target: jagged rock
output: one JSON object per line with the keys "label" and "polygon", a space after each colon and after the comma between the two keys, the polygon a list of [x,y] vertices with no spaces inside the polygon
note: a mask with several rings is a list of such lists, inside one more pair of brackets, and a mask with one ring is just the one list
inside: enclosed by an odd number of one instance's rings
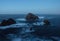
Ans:
{"label": "jagged rock", "polygon": [[29,21],[36,21],[40,18],[39,17],[31,13],[28,13],[27,17],[26,15],[26,20]]}
{"label": "jagged rock", "polygon": [[42,22],[44,22],[44,25],[50,25],[50,24],[49,20],[46,19]]}
{"label": "jagged rock", "polygon": [[13,24],[17,23],[16,22],[14,19],[10,18],[7,20],[3,20],[0,25],[1,26],[5,26]]}

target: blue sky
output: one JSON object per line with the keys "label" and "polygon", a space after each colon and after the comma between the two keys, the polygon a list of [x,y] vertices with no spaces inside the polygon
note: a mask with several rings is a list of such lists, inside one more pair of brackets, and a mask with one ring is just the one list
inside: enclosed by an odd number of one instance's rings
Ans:
{"label": "blue sky", "polygon": [[60,0],[0,0],[0,14],[19,14],[32,12],[33,13],[48,14],[60,14]]}

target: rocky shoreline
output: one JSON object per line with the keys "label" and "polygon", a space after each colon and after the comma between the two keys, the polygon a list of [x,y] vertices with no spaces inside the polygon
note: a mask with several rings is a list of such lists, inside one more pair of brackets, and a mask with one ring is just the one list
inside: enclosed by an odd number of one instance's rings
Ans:
{"label": "rocky shoreline", "polygon": [[[1,29],[0,29],[0,41],[16,41],[12,39],[17,39],[20,38],[19,40],[21,39],[21,41],[45,41],[46,40],[46,41],[58,41],[59,40],[51,37],[59,37],[60,38],[60,28],[58,26],[52,26],[50,22],[48,19],[45,19],[43,21],[44,24],[43,25],[34,25],[34,23],[37,24],[37,20],[39,20],[39,18],[38,18],[39,17],[34,15],[34,14],[31,13],[28,13],[27,17],[26,17],[26,22],[28,23],[25,25],[22,24],[22,28],[21,25],[16,23],[16,21],[14,19],[10,18],[8,20],[4,20],[0,23],[0,27]],[[5,28],[6,27],[6,29],[2,29],[2,28]],[[13,24],[15,24],[13,25]],[[17,25],[16,25],[17,24]]]}

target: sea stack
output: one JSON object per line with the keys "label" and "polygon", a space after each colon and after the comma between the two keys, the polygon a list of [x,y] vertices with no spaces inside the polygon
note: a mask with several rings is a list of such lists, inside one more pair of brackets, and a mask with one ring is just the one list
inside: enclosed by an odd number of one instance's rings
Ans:
{"label": "sea stack", "polygon": [[26,20],[29,21],[36,21],[40,18],[32,13],[28,13],[26,17]]}

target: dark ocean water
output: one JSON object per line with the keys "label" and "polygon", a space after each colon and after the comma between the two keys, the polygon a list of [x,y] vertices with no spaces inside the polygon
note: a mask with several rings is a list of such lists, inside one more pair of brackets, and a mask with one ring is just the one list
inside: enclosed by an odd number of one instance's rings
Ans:
{"label": "dark ocean water", "polygon": [[[55,36],[52,36],[48,38],[44,36],[43,36],[39,38],[30,34],[30,31],[28,30],[30,28],[27,28],[26,32],[27,32],[29,33],[25,33],[25,32],[24,28],[22,32],[26,34],[21,34],[16,35],[12,34],[7,34],[9,35],[5,36],[9,38],[6,40],[2,40],[4,39],[1,40],[1,35],[0,36],[0,41],[55,41],[60,41],[60,37],[58,36],[59,37]],[[14,20],[18,23],[8,26],[4,26],[0,27],[0,29],[4,29],[12,27],[10,28],[18,28],[23,27],[21,28],[29,27],[24,23],[22,22],[21,24],[20,20],[24,19],[25,19],[25,18],[27,14],[0,14],[0,22],[5,19],[7,19],[11,18],[16,19]],[[50,21],[51,25],[53,25],[53,29],[54,29],[55,26],[56,28],[55,29],[59,27],[60,27],[60,15],[43,15],[37,14],[36,13],[37,17],[38,15],[41,21],[45,19],[48,19]],[[49,29],[52,28],[51,26]],[[60,29],[59,32],[57,33],[60,33]],[[55,38],[57,40],[54,40]],[[51,30],[53,31],[55,30],[53,30]],[[53,37],[54,39],[52,39]],[[23,20],[23,21],[24,21],[25,20]],[[19,29],[19,31],[20,31],[20,30]],[[0,30],[0,32],[1,32],[1,31]],[[25,38],[25,36],[26,36],[26,37]],[[51,39],[51,37],[52,37],[52,38]],[[11,40],[8,40],[9,39]]]}

